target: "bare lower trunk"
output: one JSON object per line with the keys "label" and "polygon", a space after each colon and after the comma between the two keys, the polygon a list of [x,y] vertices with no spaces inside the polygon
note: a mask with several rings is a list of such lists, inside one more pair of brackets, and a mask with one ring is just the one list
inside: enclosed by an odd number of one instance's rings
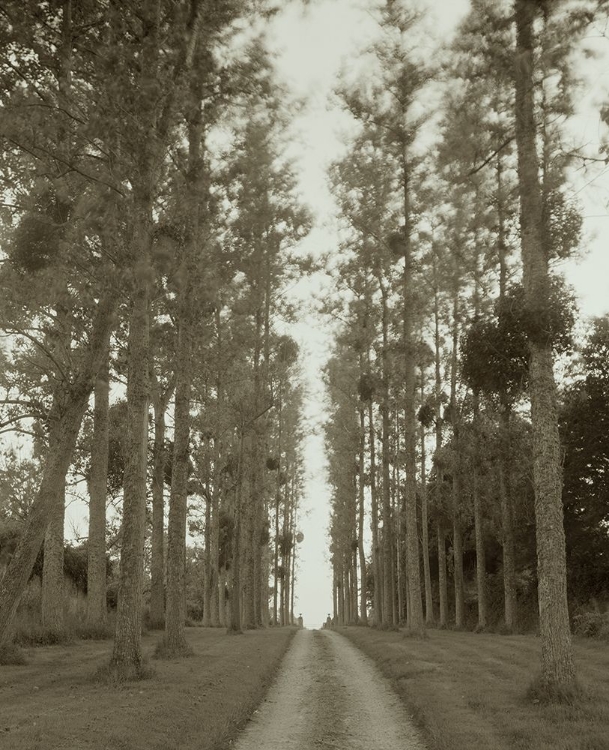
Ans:
{"label": "bare lower trunk", "polygon": [[463,627],[464,621],[464,593],[463,554],[463,545],[461,525],[458,506],[459,494],[459,481],[456,475],[453,479],[452,493],[453,509],[453,555],[454,577],[455,615],[455,625],[458,629]]}
{"label": "bare lower trunk", "polygon": [[366,434],[364,410],[361,406],[359,415],[360,419],[360,437],[358,503],[358,529],[357,534],[360,571],[360,617],[361,621],[364,625],[368,625],[367,604],[367,595],[366,586],[367,580],[364,542],[365,526],[365,488],[364,484],[365,466],[365,444]]}
{"label": "bare lower trunk", "polygon": [[104,362],[97,376],[94,394],[94,421],[91,454],[91,473],[89,487],[90,498],[87,552],[88,556],[87,579],[87,622],[91,625],[105,625],[107,612],[106,595],[106,515],[109,437],[108,415],[109,411],[109,349],[106,348]]}
{"label": "bare lower trunk", "polygon": [[510,471],[509,443],[510,415],[507,406],[502,414],[502,442],[499,466],[499,486],[501,507],[502,529],[503,569],[504,599],[504,615],[505,627],[508,632],[513,632],[517,626],[517,606],[515,572],[515,562],[513,520],[509,475]]}
{"label": "bare lower trunk", "polygon": [[531,345],[530,368],[530,385],[533,431],[535,504],[538,574],[538,587],[540,631],[542,646],[542,669],[544,680],[549,684],[569,686],[574,682],[575,676],[570,630],[566,581],[565,540],[561,496],[562,484],[560,447],[551,348]]}
{"label": "bare lower trunk", "polygon": [[41,602],[42,624],[45,629],[54,632],[61,632],[64,628],[65,591],[64,586],[64,533],[65,511],[65,483],[63,487],[57,494],[57,501],[51,511],[51,518],[46,530],[44,545],[44,556],[42,580],[42,597]]}
{"label": "bare lower trunk", "polygon": [[478,394],[474,392],[474,413],[473,417],[474,441],[474,446],[472,487],[474,514],[476,561],[476,573],[478,608],[478,629],[483,631],[487,626],[486,583],[486,564],[482,507],[479,484],[479,466],[480,456],[478,428],[478,412],[479,408],[478,399]]}
{"label": "bare lower trunk", "polygon": [[167,570],[167,595],[164,643],[171,653],[182,654],[188,650],[185,634],[186,608],[185,573],[186,533],[190,429],[190,406],[192,347],[193,342],[190,327],[190,299],[187,293],[182,303],[183,307],[178,329],[175,406],[174,446],[168,527]]}
{"label": "bare lower trunk", "polygon": [[239,441],[239,452],[235,498],[234,521],[233,541],[232,545],[230,601],[230,617],[227,626],[229,632],[236,634],[242,634],[241,613],[241,533],[242,509],[244,442],[243,432],[241,433]]}
{"label": "bare lower trunk", "polygon": [[141,280],[134,295],[129,323],[128,354],[126,462],[125,466],[121,553],[115,635],[111,667],[119,679],[138,677],[142,667],[142,655],[141,644],[144,552],[146,505],[146,466],[149,386],[148,381],[148,350],[149,342],[148,297],[147,282]]}
{"label": "bare lower trunk", "polygon": [[368,405],[368,420],[370,451],[370,478],[371,512],[372,556],[374,586],[373,591],[373,616],[375,625],[379,625],[382,620],[382,565],[380,557],[380,547],[378,525],[378,506],[376,472],[376,454],[373,406],[371,400]]}
{"label": "bare lower trunk", "polygon": [[446,567],[446,533],[442,525],[438,522],[437,527],[438,557],[438,563],[439,571],[438,575],[439,597],[439,626],[446,629],[448,622],[448,595]]}
{"label": "bare lower trunk", "polygon": [[422,535],[423,568],[424,574],[425,604],[425,620],[427,625],[431,625],[434,621],[433,602],[429,552],[428,496],[427,487],[426,463],[425,428],[421,424],[421,513]]}
{"label": "bare lower trunk", "polygon": [[154,411],[154,439],[152,463],[152,522],[151,545],[151,569],[150,624],[152,628],[164,628],[165,616],[165,501],[164,490],[167,453],[165,447],[165,412],[167,405],[167,401],[160,392],[160,385],[156,381],[154,389],[153,407]]}

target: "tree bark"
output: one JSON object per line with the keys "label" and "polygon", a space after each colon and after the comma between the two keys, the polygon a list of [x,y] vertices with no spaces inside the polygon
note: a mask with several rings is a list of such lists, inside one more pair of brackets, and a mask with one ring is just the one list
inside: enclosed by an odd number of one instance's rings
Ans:
{"label": "tree bark", "polygon": [[[426,462],[425,427],[422,423],[420,429],[421,453],[421,471],[420,475],[421,487],[421,514],[422,536],[423,567],[424,577],[425,601],[425,620],[427,625],[431,625],[434,621],[433,602],[429,550],[428,496],[427,487]],[[421,390],[423,396],[423,387]]]}
{"label": "tree bark", "polygon": [[382,543],[383,595],[382,617],[381,621],[383,625],[393,625],[393,590],[392,583],[394,578],[392,566],[391,500],[390,463],[390,429],[389,396],[390,371],[389,362],[389,327],[387,293],[386,289],[380,283],[382,299],[382,349],[381,353],[383,392],[380,408],[382,429],[381,436],[382,501],[381,511],[383,524]]}
{"label": "tree bark", "polygon": [[460,512],[460,463],[459,459],[460,451],[460,435],[456,388],[457,378],[458,324],[458,290],[455,288],[453,304],[453,323],[452,342],[453,348],[451,366],[451,418],[453,430],[453,448],[455,459],[453,469],[451,495],[452,503],[453,543],[455,612],[455,625],[457,629],[462,628],[464,623],[464,598],[463,545]]}
{"label": "tree bark", "polygon": [[378,524],[378,510],[376,456],[376,442],[374,422],[374,415],[372,399],[368,403],[368,423],[370,459],[371,516],[371,529],[373,552],[372,556],[374,585],[373,594],[373,616],[374,624],[378,626],[382,621],[383,598],[382,593],[382,561],[380,557],[380,546]]}
{"label": "tree bark", "polygon": [[516,132],[521,213],[521,238],[526,311],[531,321],[537,321],[540,329],[529,334],[529,375],[534,454],[533,462],[538,570],[538,589],[543,681],[552,688],[569,689],[576,683],[569,622],[566,580],[565,536],[563,526],[561,462],[553,362],[552,344],[542,329],[549,313],[549,284],[548,259],[543,246],[543,213],[539,177],[534,104],[534,55],[533,22],[539,6],[525,0],[515,0],[515,13],[517,41],[516,58]]}
{"label": "tree bark", "polygon": [[434,377],[435,421],[434,429],[435,437],[436,475],[436,486],[435,499],[438,518],[436,526],[437,534],[438,564],[439,612],[439,625],[442,629],[447,627],[448,619],[448,596],[446,568],[446,531],[441,516],[443,512],[440,487],[443,480],[437,458],[440,454],[442,446],[442,388],[441,365],[440,312],[440,299],[438,265],[439,260],[434,250],[433,261],[434,310]]}
{"label": "tree bark", "polygon": [[357,532],[358,550],[360,570],[360,618],[363,625],[368,625],[367,602],[367,595],[366,586],[367,580],[364,542],[365,522],[365,485],[364,481],[365,471],[365,450],[366,432],[364,406],[360,405],[359,411],[360,425],[359,478],[358,487],[359,491],[358,502],[358,527]]}
{"label": "tree bark", "polygon": [[152,522],[151,545],[151,581],[150,610],[150,627],[158,629],[164,627],[165,621],[165,487],[165,472],[167,457],[167,453],[165,445],[165,415],[170,397],[173,390],[173,385],[162,394],[160,383],[151,367],[151,389],[154,418],[154,438],[152,464]]}
{"label": "tree bark", "polygon": [[[499,480],[500,503],[501,507],[504,601],[504,626],[509,634],[517,628],[517,598],[515,574],[515,561],[513,519],[510,476],[511,472],[511,456],[510,433],[511,409],[507,393],[499,393],[500,399],[500,439]],[[503,200],[503,175],[502,156],[497,156],[497,198],[498,232],[499,288],[499,304],[504,302],[507,290],[507,251],[505,239],[505,216]]]}
{"label": "tree bark", "polygon": [[[141,636],[142,624],[144,545],[145,538],[147,445],[149,382],[148,381],[149,323],[149,302],[148,281],[145,277],[137,279],[129,320],[128,352],[126,461],[125,465],[121,551],[115,637],[110,669],[120,680],[140,677],[142,666]],[[140,223],[138,235],[144,243],[148,235],[148,225],[144,218]]]}
{"label": "tree bark", "polygon": [[403,301],[404,368],[404,417],[405,485],[406,549],[407,575],[409,590],[409,630],[421,636],[425,634],[425,623],[423,612],[420,573],[419,550],[419,539],[417,517],[417,493],[416,483],[417,467],[416,446],[417,440],[415,396],[416,386],[416,360],[414,342],[414,287],[411,233],[410,178],[410,165],[408,161],[408,145],[404,144],[402,153],[404,222],[404,269],[402,285]]}
{"label": "tree bark", "polygon": [[185,603],[185,576],[186,528],[189,460],[190,424],[190,404],[193,339],[191,329],[191,295],[185,290],[178,326],[178,341],[176,353],[176,378],[174,432],[174,448],[172,464],[172,478],[169,507],[167,561],[167,601],[166,605],[164,645],[171,655],[183,655],[189,651],[185,635],[186,608]]}
{"label": "tree bark", "polygon": [[61,633],[64,629],[65,592],[64,571],[64,534],[65,512],[65,482],[62,491],[58,493],[52,511],[51,518],[46,530],[44,542],[44,556],[42,580],[42,595],[41,602],[42,624],[45,629],[54,633]]}
{"label": "tree bark", "polygon": [[96,379],[94,394],[93,436],[91,450],[91,470],[89,488],[89,516],[87,552],[88,556],[87,579],[87,623],[93,626],[103,626],[106,621],[107,610],[106,595],[106,511],[109,444],[109,395],[110,387],[109,340],[105,349],[104,361]]}
{"label": "tree bark", "polygon": [[437,527],[438,556],[439,576],[439,626],[446,629],[448,622],[448,595],[446,567],[447,562],[446,555],[446,531],[439,521]]}
{"label": "tree bark", "polygon": [[487,626],[486,581],[486,560],[484,542],[484,535],[482,507],[479,484],[479,463],[480,459],[479,440],[479,394],[475,391],[473,395],[474,402],[473,417],[474,445],[473,460],[472,489],[474,514],[476,560],[476,573],[478,608],[478,617],[477,630],[484,630]]}

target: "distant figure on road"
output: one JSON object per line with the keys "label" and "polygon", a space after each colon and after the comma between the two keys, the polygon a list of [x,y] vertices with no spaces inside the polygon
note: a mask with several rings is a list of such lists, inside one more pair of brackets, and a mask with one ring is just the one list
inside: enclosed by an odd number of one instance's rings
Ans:
{"label": "distant figure on road", "polygon": [[297,624],[299,628],[303,628],[303,619],[302,614],[299,614],[298,618],[297,619]]}
{"label": "distant figure on road", "polygon": [[328,614],[327,617],[326,621],[324,625],[325,628],[331,628],[333,623],[332,624],[332,619],[330,614]]}

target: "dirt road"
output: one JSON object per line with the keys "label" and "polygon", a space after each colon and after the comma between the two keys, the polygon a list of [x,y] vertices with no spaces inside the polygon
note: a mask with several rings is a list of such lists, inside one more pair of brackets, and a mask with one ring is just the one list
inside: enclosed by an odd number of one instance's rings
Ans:
{"label": "dirt road", "polygon": [[276,681],[260,709],[235,743],[236,750],[423,750],[423,745],[398,699],[378,672],[371,661],[339,634],[329,630],[317,631],[303,630],[298,632],[284,660]]}

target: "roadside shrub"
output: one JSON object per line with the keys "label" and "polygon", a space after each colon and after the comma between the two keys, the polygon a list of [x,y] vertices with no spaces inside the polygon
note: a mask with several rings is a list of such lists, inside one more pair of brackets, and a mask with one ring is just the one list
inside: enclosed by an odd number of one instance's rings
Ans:
{"label": "roadside shrub", "polygon": [[66,645],[74,642],[74,635],[72,631],[66,628],[56,629],[50,629],[39,624],[33,624],[29,623],[18,626],[13,639],[13,643],[19,646],[30,647],[57,645]]}
{"label": "roadside shrub", "polygon": [[574,617],[574,625],[573,630],[575,635],[583,637],[595,638],[609,642],[609,614],[597,612],[585,612]]}
{"label": "roadside shrub", "polygon": [[78,638],[84,640],[105,640],[113,638],[114,634],[114,629],[112,625],[108,623],[102,624],[101,625],[97,624],[77,623],[74,627],[74,635]]}
{"label": "roadside shrub", "polygon": [[5,666],[17,665],[19,666],[26,665],[27,661],[21,648],[12,642],[11,644],[5,644],[0,646],[0,665]]}

